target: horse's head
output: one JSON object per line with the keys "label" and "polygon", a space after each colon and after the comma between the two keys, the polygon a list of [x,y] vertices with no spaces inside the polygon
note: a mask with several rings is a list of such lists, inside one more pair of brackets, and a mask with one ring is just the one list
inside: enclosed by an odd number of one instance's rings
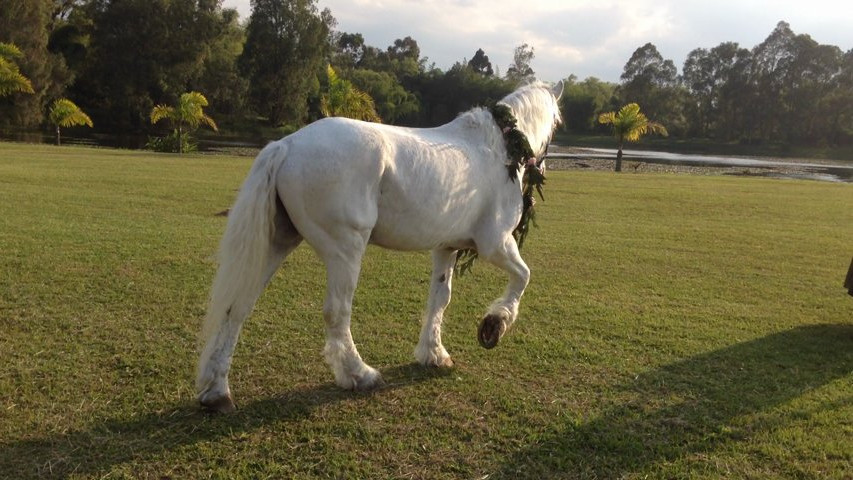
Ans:
{"label": "horse's head", "polygon": [[559,107],[559,102],[563,89],[563,82],[561,81],[553,87],[538,81],[534,81],[519,88],[500,101],[510,107],[518,122],[518,127],[527,137],[536,157],[541,157],[544,153],[556,127],[562,123],[562,119]]}

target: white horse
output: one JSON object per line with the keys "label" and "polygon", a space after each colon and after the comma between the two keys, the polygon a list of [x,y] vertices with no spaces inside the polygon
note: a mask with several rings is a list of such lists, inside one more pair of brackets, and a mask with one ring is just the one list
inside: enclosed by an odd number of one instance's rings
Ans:
{"label": "white horse", "polygon": [[[420,338],[414,353],[418,362],[427,366],[452,367],[452,360],[441,341],[442,316],[451,296],[451,281],[458,249],[474,248],[483,259],[506,271],[510,278],[505,293],[490,306],[477,332],[484,347],[492,348],[517,319],[519,303],[530,276],[512,235],[522,214],[522,167],[510,178],[504,137],[488,109],[474,108],[441,127],[426,129],[404,128],[337,118],[325,118],[265,147],[257,157],[230,213],[219,255],[219,263],[202,332],[205,343],[200,359],[196,386],[200,403],[213,411],[228,412],[235,409],[227,378],[240,327],[283,259],[306,239],[326,265],[327,289],[323,310],[326,334],[324,356],[333,371],[336,384],[345,389],[369,389],[383,383],[379,372],[362,361],[350,334],[351,306],[363,255],[369,243],[396,250],[431,250],[433,266],[430,290]],[[520,88],[500,101],[511,109],[537,157],[542,155],[560,118],[558,102],[563,82],[553,89],[538,81]]]}

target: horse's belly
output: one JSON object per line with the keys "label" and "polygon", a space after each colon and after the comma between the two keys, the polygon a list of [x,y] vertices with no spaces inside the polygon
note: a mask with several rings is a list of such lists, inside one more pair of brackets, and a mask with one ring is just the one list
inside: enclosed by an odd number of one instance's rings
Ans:
{"label": "horse's belly", "polygon": [[441,247],[456,248],[465,248],[472,245],[471,235],[468,228],[461,228],[463,224],[471,225],[467,219],[455,219],[451,216],[437,217],[430,215],[419,215],[412,212],[384,212],[380,209],[379,217],[371,233],[370,243],[389,249],[410,251],[419,250],[430,250]]}

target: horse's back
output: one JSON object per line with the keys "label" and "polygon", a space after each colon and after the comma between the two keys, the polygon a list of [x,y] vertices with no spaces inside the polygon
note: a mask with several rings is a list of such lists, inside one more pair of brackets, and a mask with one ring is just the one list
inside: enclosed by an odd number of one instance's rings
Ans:
{"label": "horse's back", "polygon": [[495,169],[494,160],[482,143],[467,141],[465,134],[452,128],[414,129],[367,123],[338,118],[330,118],[316,122],[281,140],[286,145],[287,155],[280,172],[278,182],[283,200],[297,227],[302,223],[343,223],[369,232],[371,242],[390,248],[406,250],[429,249],[444,245],[465,246],[470,239],[470,229],[480,215],[491,190],[495,190],[495,171],[503,175],[502,180],[506,182],[506,169]]}

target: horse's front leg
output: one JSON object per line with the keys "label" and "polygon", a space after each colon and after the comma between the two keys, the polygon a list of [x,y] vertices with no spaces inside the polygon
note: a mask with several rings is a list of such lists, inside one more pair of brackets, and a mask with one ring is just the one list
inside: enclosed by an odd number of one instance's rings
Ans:
{"label": "horse's front leg", "polygon": [[520,301],[530,277],[530,270],[520,256],[517,245],[512,235],[508,233],[498,242],[491,246],[487,245],[481,246],[478,253],[483,258],[508,273],[509,281],[504,295],[493,303],[482,320],[478,332],[478,340],[482,347],[489,349],[495,347],[500,339],[512,325],[517,318]]}
{"label": "horse's front leg", "polygon": [[444,311],[450,301],[451,295],[451,281],[456,258],[456,250],[448,249],[438,249],[432,251],[433,268],[429,296],[419,342],[415,350],[415,357],[420,364],[427,366],[452,367],[453,363],[450,356],[442,344],[441,337],[441,325]]}

